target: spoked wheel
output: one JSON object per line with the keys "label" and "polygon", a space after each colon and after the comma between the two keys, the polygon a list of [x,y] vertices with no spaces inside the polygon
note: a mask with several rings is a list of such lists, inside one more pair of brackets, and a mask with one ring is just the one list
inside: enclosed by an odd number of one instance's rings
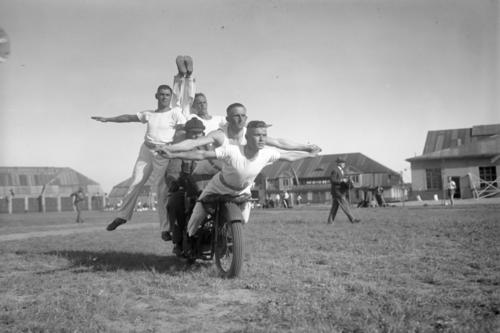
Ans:
{"label": "spoked wheel", "polygon": [[218,237],[215,252],[215,262],[220,274],[224,278],[233,278],[238,276],[241,270],[243,258],[243,242],[242,225],[240,221],[229,223],[224,223],[221,228]]}

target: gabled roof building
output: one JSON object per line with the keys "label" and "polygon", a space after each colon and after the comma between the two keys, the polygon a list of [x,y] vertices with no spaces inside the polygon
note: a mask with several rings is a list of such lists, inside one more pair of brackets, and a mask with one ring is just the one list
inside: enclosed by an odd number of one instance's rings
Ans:
{"label": "gabled roof building", "polygon": [[104,200],[104,193],[100,184],[69,167],[0,167],[0,209],[0,213],[12,212],[41,211],[52,211],[73,210],[70,194],[81,187],[84,191],[87,197],[85,207],[89,209],[98,209],[102,208]]}
{"label": "gabled roof building", "polygon": [[428,132],[422,155],[406,159],[411,164],[412,180],[412,193],[428,200],[435,195],[446,197],[445,189],[449,176],[453,179],[457,185],[456,197],[463,198],[495,196],[499,194],[498,190],[500,169],[500,124],[474,126],[469,128],[438,130]]}
{"label": "gabled roof building", "polygon": [[322,155],[312,158],[308,158],[292,162],[278,161],[264,168],[262,172],[256,180],[257,187],[260,191],[260,198],[287,191],[298,197],[299,193],[305,202],[318,203],[326,202],[331,200],[330,189],[330,176],[338,158],[346,160],[347,173],[353,181],[354,185],[350,194],[351,202],[356,202],[366,199],[366,195],[370,195],[375,188],[381,185],[384,189],[384,195],[387,200],[400,200],[404,197],[401,174],[383,165],[361,153],[351,153]]}

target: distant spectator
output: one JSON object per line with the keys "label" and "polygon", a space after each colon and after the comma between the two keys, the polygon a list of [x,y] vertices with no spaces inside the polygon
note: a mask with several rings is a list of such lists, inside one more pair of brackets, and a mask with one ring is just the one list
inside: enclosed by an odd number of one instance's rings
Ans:
{"label": "distant spectator", "polygon": [[290,201],[290,194],[286,191],[284,191],[283,196],[283,204],[284,208],[291,208]]}
{"label": "distant spectator", "polygon": [[450,202],[451,206],[454,206],[454,197],[456,189],[456,184],[452,179],[452,177],[448,177],[447,189],[448,195]]}
{"label": "distant spectator", "polygon": [[375,191],[375,196],[377,203],[379,206],[380,207],[386,207],[387,205],[384,198],[383,194],[384,190],[382,186],[378,186]]}
{"label": "distant spectator", "polygon": [[280,193],[276,193],[275,198],[275,205],[273,205],[277,208],[280,207],[280,202],[281,198],[279,194]]}
{"label": "distant spectator", "polygon": [[299,193],[296,199],[297,203],[297,205],[300,205],[302,201],[302,197]]}
{"label": "distant spectator", "polygon": [[340,158],[336,160],[337,164],[333,169],[331,173],[330,179],[331,185],[332,205],[330,211],[327,221],[328,224],[332,224],[335,218],[339,207],[344,211],[348,218],[351,223],[356,223],[360,222],[360,219],[355,217],[352,213],[350,209],[350,205],[347,199],[348,192],[350,187],[352,183],[350,179],[346,176],[344,170],[346,166],[346,161]]}
{"label": "distant spectator", "polygon": [[77,213],[76,218],[76,223],[83,223],[84,221],[82,217],[81,219],[81,204],[85,199],[85,195],[82,188],[80,187],[77,191],[73,192],[70,196],[72,199],[73,207]]}

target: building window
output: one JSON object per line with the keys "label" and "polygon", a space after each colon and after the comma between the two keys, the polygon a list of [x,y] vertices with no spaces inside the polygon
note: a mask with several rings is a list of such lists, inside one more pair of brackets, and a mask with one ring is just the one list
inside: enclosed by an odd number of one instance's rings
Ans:
{"label": "building window", "polygon": [[359,183],[359,175],[351,175],[350,178],[352,181],[352,182],[357,183]]}
{"label": "building window", "polygon": [[442,189],[442,180],[441,169],[437,168],[433,168],[435,169],[426,169],[426,175],[427,189],[430,190]]}
{"label": "building window", "polygon": [[328,179],[307,179],[303,182],[300,183],[303,184],[308,185],[323,184],[329,184],[330,182],[330,180]]}
{"label": "building window", "polygon": [[20,186],[28,186],[28,179],[26,175],[19,175],[19,178]]}
{"label": "building window", "polygon": [[287,179],[283,179],[283,186],[286,186],[284,187],[289,186],[289,180]]}
{"label": "building window", "polygon": [[[496,167],[494,166],[490,166],[486,167],[479,167],[479,176],[482,181],[489,182],[493,182],[492,185],[497,188],[498,184],[495,182],[497,178],[496,169]],[[481,182],[480,187],[483,188],[487,187],[487,183]]]}
{"label": "building window", "polygon": [[13,184],[12,179],[10,174],[6,173],[0,173],[0,186],[12,186]]}

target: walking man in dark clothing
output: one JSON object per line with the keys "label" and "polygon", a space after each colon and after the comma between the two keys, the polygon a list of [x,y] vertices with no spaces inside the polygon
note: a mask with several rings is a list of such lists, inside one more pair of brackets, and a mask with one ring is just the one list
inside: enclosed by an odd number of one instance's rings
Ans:
{"label": "walking man in dark clothing", "polygon": [[333,170],[330,177],[332,201],[332,205],[327,221],[328,224],[332,224],[336,216],[339,206],[340,206],[348,218],[351,223],[356,223],[360,222],[360,219],[354,217],[350,209],[350,206],[346,196],[349,190],[349,187],[351,182],[349,178],[345,176],[345,160],[338,158],[336,167]]}

